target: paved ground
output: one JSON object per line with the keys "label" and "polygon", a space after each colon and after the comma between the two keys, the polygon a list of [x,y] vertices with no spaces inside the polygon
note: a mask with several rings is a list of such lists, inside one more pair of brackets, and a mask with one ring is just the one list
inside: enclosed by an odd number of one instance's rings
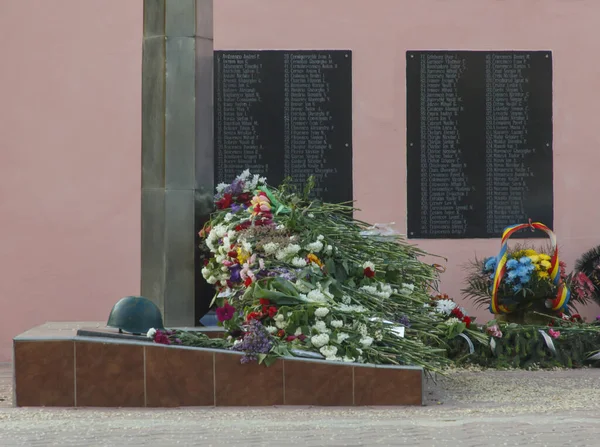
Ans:
{"label": "paved ground", "polygon": [[238,408],[155,410],[28,409],[12,408],[12,380],[9,365],[0,366],[0,446],[145,446],[149,445],[216,446],[388,446],[396,445],[417,446],[599,446],[600,439],[600,369],[534,372],[520,371],[453,371],[447,377],[428,384],[428,406],[413,408],[276,408],[242,409]]}

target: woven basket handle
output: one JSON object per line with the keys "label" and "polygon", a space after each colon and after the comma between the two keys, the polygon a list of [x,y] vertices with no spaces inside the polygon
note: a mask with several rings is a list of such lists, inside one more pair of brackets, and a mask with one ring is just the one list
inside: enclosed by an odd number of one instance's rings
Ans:
{"label": "woven basket handle", "polygon": [[550,239],[553,253],[550,262],[549,275],[551,280],[557,287],[557,294],[555,298],[547,300],[546,305],[554,311],[566,308],[568,302],[570,297],[570,291],[560,278],[560,269],[558,253],[558,248],[555,234],[544,224],[529,221],[529,223],[519,224],[510,226],[505,229],[502,236],[500,252],[497,257],[497,264],[492,287],[491,310],[493,314],[509,313],[509,310],[504,306],[500,304],[498,294],[501,282],[506,271],[506,264],[508,256],[508,239],[517,231],[526,228],[530,228],[533,230],[540,230],[546,233]]}

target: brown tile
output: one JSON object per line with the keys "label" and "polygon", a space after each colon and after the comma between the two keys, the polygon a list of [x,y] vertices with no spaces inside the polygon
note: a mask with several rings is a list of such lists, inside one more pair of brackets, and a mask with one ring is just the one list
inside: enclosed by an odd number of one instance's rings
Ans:
{"label": "brown tile", "polygon": [[205,334],[208,338],[224,338],[225,336],[225,332],[223,331],[208,331],[204,332],[201,333]]}
{"label": "brown tile", "polygon": [[214,406],[213,352],[200,351],[173,347],[149,346],[146,349],[146,406],[153,407],[200,406]]}
{"label": "brown tile", "polygon": [[360,406],[385,405],[422,405],[422,370],[402,369],[362,367],[354,367],[354,387],[355,405]]}
{"label": "brown tile", "polygon": [[324,364],[302,361],[284,360],[285,405],[350,406],[353,402],[352,389],[352,366]]}
{"label": "brown tile", "polygon": [[260,406],[283,405],[283,361],[277,361],[269,367],[255,363],[244,364],[240,363],[241,356],[236,354],[215,353],[216,406]]}
{"label": "brown tile", "polygon": [[113,407],[143,407],[145,402],[144,395],[144,377],[143,346],[133,345],[84,342],[76,342],[76,406]]}
{"label": "brown tile", "polygon": [[16,341],[14,345],[14,361],[16,392],[16,406],[61,406],[70,407],[74,406],[74,345],[72,341]]}

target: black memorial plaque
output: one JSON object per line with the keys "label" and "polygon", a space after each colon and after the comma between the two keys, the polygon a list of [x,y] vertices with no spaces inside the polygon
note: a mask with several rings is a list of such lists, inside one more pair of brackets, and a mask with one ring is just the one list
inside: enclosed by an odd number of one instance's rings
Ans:
{"label": "black memorial plaque", "polygon": [[[498,238],[506,226],[534,220],[553,227],[552,86],[552,54],[548,51],[408,51],[407,56],[407,171],[408,237],[413,238]],[[546,237],[539,232],[521,231],[517,237]]]}
{"label": "black memorial plaque", "polygon": [[350,51],[215,51],[215,183],[229,183],[245,169],[267,177],[269,184],[278,185],[286,178],[291,178],[293,184],[301,188],[312,174],[316,180],[313,196],[328,202],[338,203],[352,200],[352,68]]}

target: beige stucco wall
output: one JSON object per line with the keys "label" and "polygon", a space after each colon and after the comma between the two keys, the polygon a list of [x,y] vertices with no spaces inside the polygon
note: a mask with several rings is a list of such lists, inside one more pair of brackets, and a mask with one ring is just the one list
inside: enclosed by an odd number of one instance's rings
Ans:
{"label": "beige stucco wall", "polygon": [[52,320],[105,320],[114,302],[121,296],[139,293],[140,269],[141,57],[143,14],[143,0],[1,0],[0,5],[0,26],[3,36],[0,42],[0,202],[0,361],[11,360],[11,337],[35,325]]}
{"label": "beige stucco wall", "polygon": [[[596,0],[563,1],[480,0],[216,0],[214,8],[214,49],[349,49],[353,51],[354,189],[358,207],[363,210],[361,217],[372,222],[396,222],[398,231],[406,233],[406,108],[405,51],[410,50],[552,50],[554,65],[554,226],[562,252],[562,258],[571,266],[578,255],[600,242],[600,208],[596,205],[600,190],[597,172],[600,165],[600,137],[597,120],[600,115],[600,95],[597,88],[600,81],[600,41],[596,37],[600,15],[600,3]],[[499,248],[498,240],[416,240],[425,250],[448,257],[448,271],[443,275],[442,290],[458,298],[464,277],[463,265],[477,254],[481,257],[496,254]],[[491,317],[486,309],[476,313],[485,321]],[[595,305],[585,313],[594,318],[599,309]]]}

